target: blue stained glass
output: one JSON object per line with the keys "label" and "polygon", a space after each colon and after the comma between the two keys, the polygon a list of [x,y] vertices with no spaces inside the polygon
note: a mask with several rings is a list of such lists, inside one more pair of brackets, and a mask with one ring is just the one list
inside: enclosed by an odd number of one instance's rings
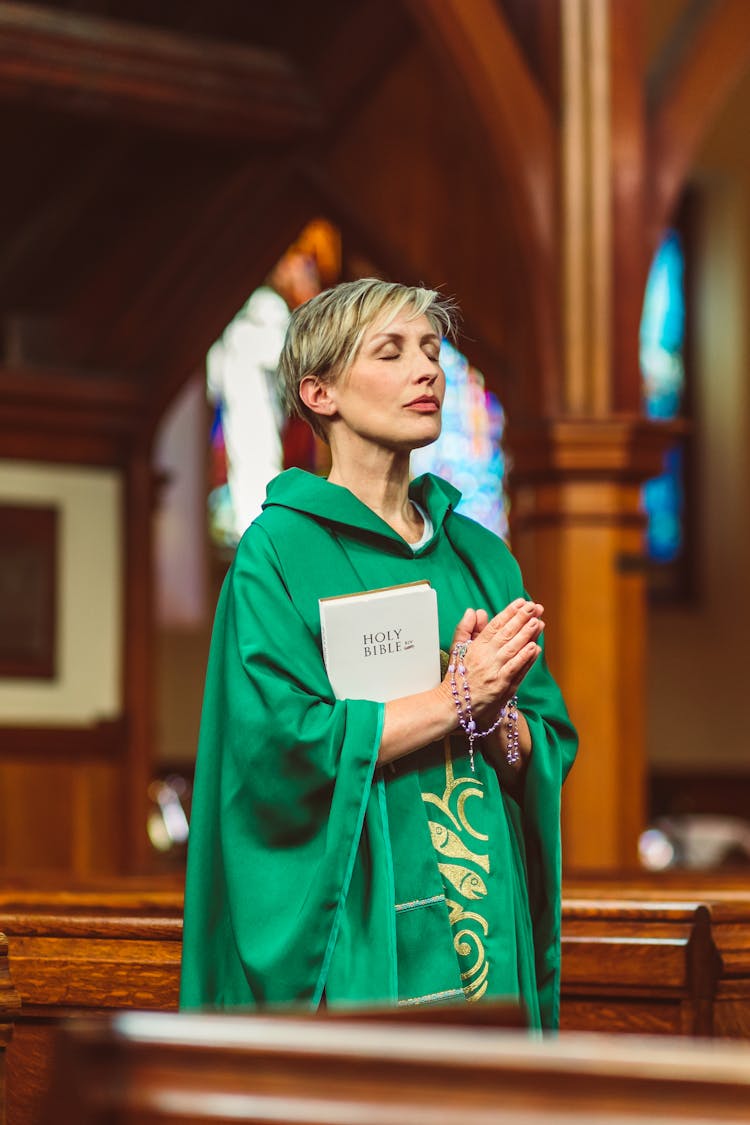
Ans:
{"label": "blue stained glass", "polygon": [[[684,371],[683,352],[685,328],[684,255],[678,234],[671,230],[663,239],[653,260],[646,288],[640,330],[640,357],[645,412],[649,418],[668,420],[676,418],[681,412],[684,389]],[[669,563],[678,559],[684,546],[684,460],[682,448],[676,446],[666,455],[664,473],[645,484],[642,495],[647,518],[647,546],[649,557],[657,563]]]}
{"label": "blue stained glass", "polygon": [[496,396],[485,389],[483,376],[471,366],[465,356],[445,340],[441,348],[440,362],[446,377],[446,392],[443,409],[441,437],[433,444],[415,451],[412,456],[412,470],[415,476],[429,470],[445,478],[462,492],[462,499],[457,509],[507,540],[508,536],[507,502],[504,490],[505,462],[501,443],[505,424],[504,411]]}
{"label": "blue stained glass", "polygon": [[665,460],[665,473],[647,482],[644,487],[644,501],[648,515],[647,538],[649,555],[655,562],[666,563],[676,561],[684,546],[683,516],[684,502],[683,475],[683,449],[676,445],[667,454]]}

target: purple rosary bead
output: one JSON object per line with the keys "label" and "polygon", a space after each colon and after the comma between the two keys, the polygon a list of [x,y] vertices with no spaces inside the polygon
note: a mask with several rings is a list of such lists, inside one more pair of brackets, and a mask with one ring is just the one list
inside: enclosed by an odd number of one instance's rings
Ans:
{"label": "purple rosary bead", "polygon": [[[518,728],[517,697],[513,696],[501,710],[499,716],[491,726],[483,732],[477,731],[471,705],[471,694],[463,658],[471,641],[456,645],[451,654],[448,670],[452,695],[456,707],[458,723],[467,735],[471,771],[475,773],[474,752],[474,743],[476,739],[486,737],[494,732],[506,717],[508,721],[506,741],[506,759],[511,764],[516,764],[520,759]],[[462,705],[456,680],[456,670],[463,679],[464,701]]]}

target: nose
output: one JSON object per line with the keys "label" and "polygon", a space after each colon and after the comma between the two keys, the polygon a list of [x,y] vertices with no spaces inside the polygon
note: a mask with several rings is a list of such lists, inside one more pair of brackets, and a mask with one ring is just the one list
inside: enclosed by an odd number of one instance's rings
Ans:
{"label": "nose", "polygon": [[432,386],[440,376],[441,370],[438,359],[432,359],[423,352],[421,347],[418,352],[418,357],[415,361],[414,368],[416,375],[415,381],[421,385]]}

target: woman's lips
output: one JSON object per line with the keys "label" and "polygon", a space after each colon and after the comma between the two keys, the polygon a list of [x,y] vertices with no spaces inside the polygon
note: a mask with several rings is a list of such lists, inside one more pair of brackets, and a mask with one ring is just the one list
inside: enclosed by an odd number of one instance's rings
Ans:
{"label": "woman's lips", "polygon": [[406,408],[422,413],[434,413],[439,411],[440,405],[438,401],[432,398],[419,399],[407,404]]}

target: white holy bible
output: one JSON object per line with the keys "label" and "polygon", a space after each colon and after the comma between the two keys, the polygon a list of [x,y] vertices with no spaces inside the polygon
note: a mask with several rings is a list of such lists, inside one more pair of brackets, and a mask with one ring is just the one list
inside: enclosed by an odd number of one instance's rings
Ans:
{"label": "white holy bible", "polygon": [[440,654],[436,592],[426,580],[353,594],[319,599],[323,654],[326,668],[335,696],[340,699],[364,699],[383,702],[431,689],[440,683]]}

